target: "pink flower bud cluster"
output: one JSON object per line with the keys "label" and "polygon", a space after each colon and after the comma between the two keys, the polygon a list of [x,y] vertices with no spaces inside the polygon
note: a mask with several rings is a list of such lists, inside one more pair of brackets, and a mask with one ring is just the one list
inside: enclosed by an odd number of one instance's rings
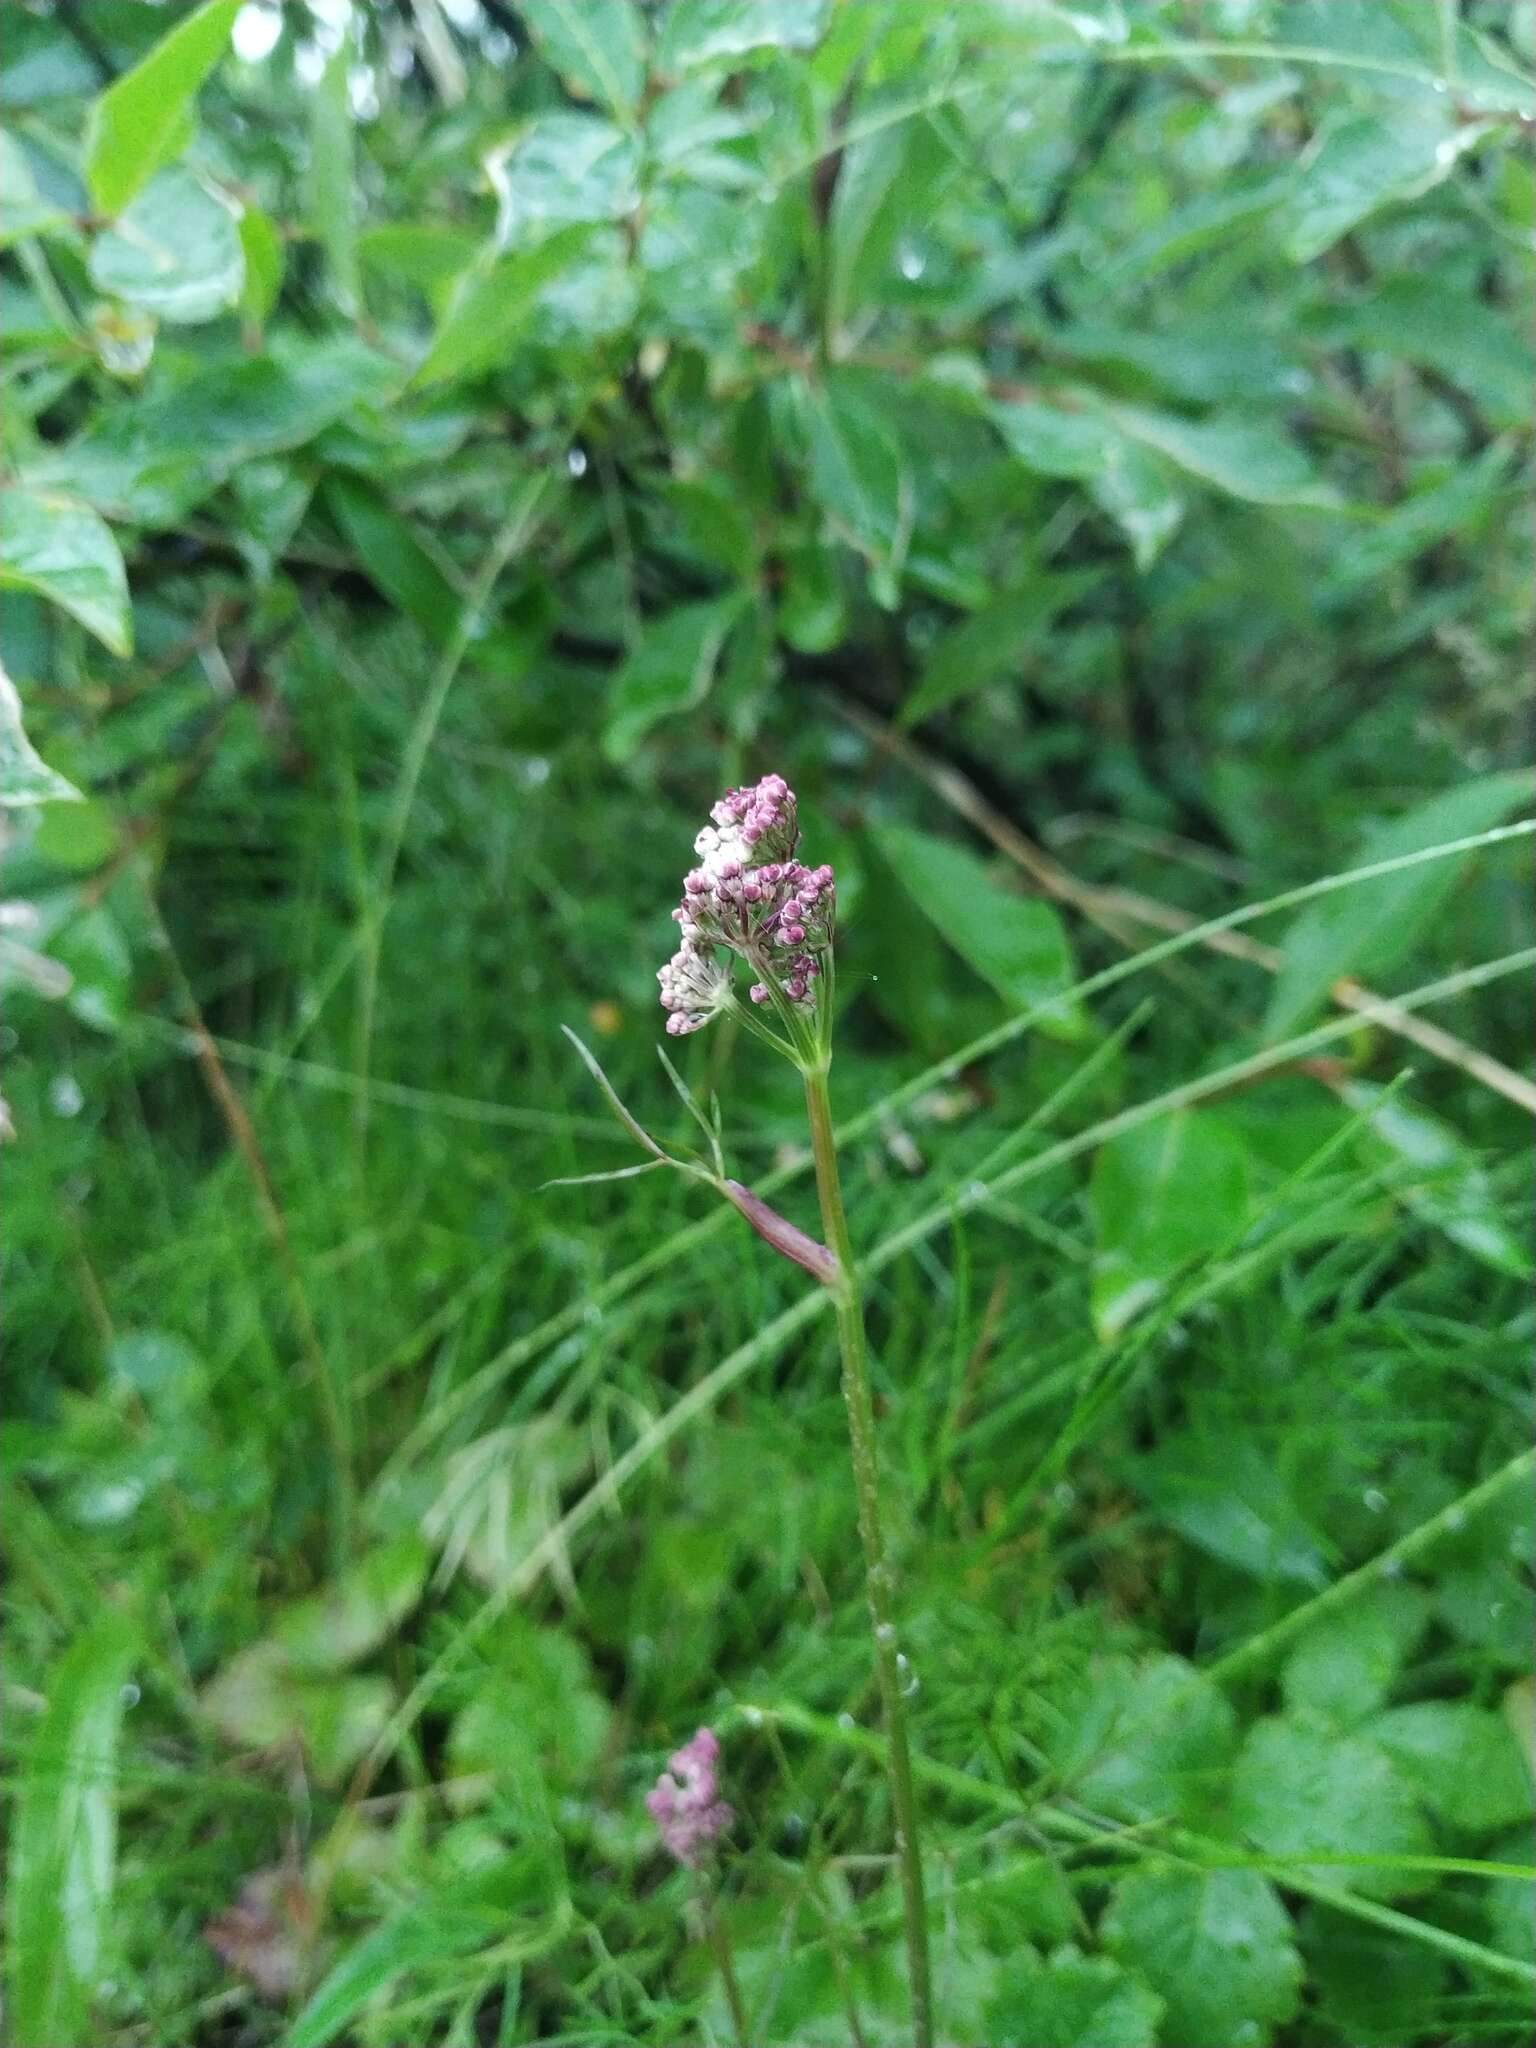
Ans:
{"label": "pink flower bud cluster", "polygon": [[683,1866],[696,1869],[734,1820],[733,1809],[718,1797],[719,1740],[710,1728],[700,1728],[692,1739],[670,1756],[668,1764],[644,1802],[657,1827],[665,1847]]}
{"label": "pink flower bud cluster", "polygon": [[813,1008],[822,955],[832,943],[835,908],[834,876],[829,865],[812,869],[791,858],[798,839],[796,799],[780,776],[770,775],[753,787],[731,791],[712,808],[713,823],[694,842],[701,863],[685,877],[683,899],[672,915],[681,928],[682,949],[659,975],[671,1034],[699,1029],[726,1002],[712,950],[720,945],[746,960],[756,973],[748,994],[754,1003],[769,1003],[775,986],[792,1005]]}

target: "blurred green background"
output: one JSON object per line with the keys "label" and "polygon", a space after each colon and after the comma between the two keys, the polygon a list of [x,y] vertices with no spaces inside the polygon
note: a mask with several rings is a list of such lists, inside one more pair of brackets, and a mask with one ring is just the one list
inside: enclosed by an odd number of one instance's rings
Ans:
{"label": "blurred green background", "polygon": [[[284,0],[7,6],[0,108],[4,897],[7,1291],[6,2037],[22,2048],[728,2040],[722,1994],[640,1802],[668,1750],[712,1722],[738,1820],[715,1883],[757,2042],[896,2044],[908,2038],[841,1402],[817,1290],[686,1182],[540,1189],[634,1156],[559,1031],[575,1028],[658,1130],[684,1121],[657,1063],[656,974],[693,836],[725,785],[780,770],[840,888],[837,1108],[870,1314],[927,1827],[942,2038],[1028,2048],[1348,2048],[1524,2041],[1536,1968],[1532,1935],[1528,1164],[1526,734],[1536,15],[1498,0]],[[731,1170],[814,1228],[796,1082],[721,1023],[681,1047],[692,1085],[719,1093]],[[1465,839],[1478,844],[1292,902],[1309,883]],[[1281,896],[1250,928],[1180,934]]]}

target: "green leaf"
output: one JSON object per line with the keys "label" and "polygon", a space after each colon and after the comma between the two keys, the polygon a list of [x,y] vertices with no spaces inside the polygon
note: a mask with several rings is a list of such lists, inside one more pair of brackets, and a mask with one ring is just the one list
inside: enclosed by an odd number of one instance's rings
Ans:
{"label": "green leaf", "polygon": [[1050,626],[1058,616],[1104,580],[1101,569],[1056,572],[1039,571],[1016,589],[1005,592],[945,633],[933,647],[911,696],[902,704],[898,723],[911,727],[961,697],[1016,679],[1034,651],[1047,643]]}
{"label": "green leaf", "polygon": [[339,1671],[364,1657],[392,1634],[419,1599],[430,1563],[429,1549],[418,1537],[406,1535],[372,1549],[328,1588],[285,1609],[272,1630],[298,1671],[320,1673]]}
{"label": "green leaf", "polygon": [[433,304],[475,260],[482,249],[482,238],[467,229],[449,224],[397,222],[370,228],[359,236],[359,255],[363,264],[398,279],[422,291]]}
{"label": "green leaf", "polygon": [[986,2007],[988,2048],[1155,2048],[1164,2003],[1151,1989],[1106,1958],[1085,1956],[1068,1944],[1044,1960],[1027,1949],[1015,1952],[1002,1967],[1000,1987]]}
{"label": "green leaf", "polygon": [[357,247],[356,194],[353,141],[354,123],[349,94],[353,57],[346,38],[333,51],[319,80],[310,93],[310,150],[307,187],[308,212],[325,253],[335,294],[344,312],[355,313],[360,304],[360,276]]}
{"label": "green leaf", "polygon": [[123,1686],[135,1650],[135,1635],[126,1620],[109,1610],[61,1658],[48,1675],[46,1707],[16,1783],[6,1908],[7,2037],[19,2048],[55,2048],[93,2038],[89,2017],[108,1935],[115,1864],[118,1752]]}
{"label": "green leaf", "polygon": [[495,240],[496,254],[519,250],[551,228],[564,225],[620,221],[632,215],[639,204],[639,152],[635,139],[610,121],[591,114],[561,111],[538,115],[506,154],[501,187],[501,215]]}
{"label": "green leaf", "polygon": [[283,2048],[328,2048],[382,1988],[403,1972],[461,1957],[506,1935],[510,1908],[497,1870],[481,1871],[457,1884],[439,1888],[386,1919],[341,1956],[283,2035]]}
{"label": "green leaf", "polygon": [[1311,261],[1382,207],[1420,196],[1450,175],[1462,155],[1482,138],[1483,125],[1473,122],[1454,128],[1444,121],[1425,117],[1422,111],[1393,120],[1364,115],[1344,115],[1325,126],[1298,164],[1278,213],[1286,252],[1297,262]]}
{"label": "green leaf", "polygon": [[546,60],[560,73],[567,87],[577,98],[597,101],[629,121],[638,110],[645,82],[645,26],[633,0],[604,0],[596,7],[583,0],[520,0],[520,17]]}
{"label": "green leaf", "polygon": [[1344,1099],[1367,1119],[1368,1136],[1378,1157],[1403,1161],[1419,1170],[1419,1176],[1406,1183],[1394,1175],[1392,1192],[1402,1204],[1494,1269],[1519,1277],[1529,1277],[1534,1265],[1524,1238],[1508,1224],[1483,1167],[1451,1127],[1407,1100],[1370,1083],[1345,1083]]}
{"label": "green leaf", "polygon": [[1314,1530],[1297,1505],[1282,1474],[1257,1442],[1243,1437],[1234,1443],[1198,1435],[1184,1435],[1134,1464],[1132,1480],[1160,1518],[1189,1541],[1226,1564],[1261,1581],[1286,1580],[1317,1588],[1327,1583],[1326,1561]]}
{"label": "green leaf", "polygon": [[239,220],[238,229],[244,262],[244,279],[240,304],[243,317],[257,328],[263,327],[276,307],[281,290],[285,266],[284,245],[269,216],[259,208],[247,202]]}
{"label": "green leaf", "polygon": [[[873,827],[874,842],[907,891],[944,940],[1010,1005],[1023,1010],[1060,996],[1077,977],[1067,933],[1053,905],[1006,889],[993,880],[984,862],[954,843],[904,826]],[[1055,1001],[1041,1024],[1060,1035],[1077,1036],[1083,1024],[1076,1004]]]}
{"label": "green leaf", "polygon": [[[1343,1858],[1425,1856],[1434,1848],[1413,1788],[1379,1747],[1362,1737],[1298,1725],[1277,1717],[1256,1722],[1245,1742],[1234,1773],[1233,1808],[1235,1823],[1258,1848],[1276,1857],[1302,1859],[1319,1853]],[[1430,1880],[1415,1870],[1344,1863],[1303,1864],[1305,1873],[1335,1888],[1386,1899],[1422,1891]]]}
{"label": "green leaf", "polygon": [[40,759],[23,730],[22,709],[15,685],[0,666],[0,808],[32,806],[60,801],[81,800],[81,793]]}
{"label": "green leaf", "polygon": [[834,377],[821,389],[800,388],[801,410],[809,443],[811,487],[838,537],[863,555],[870,567],[872,595],[886,610],[896,607],[914,516],[914,483],[907,457],[888,426],[859,390]]}
{"label": "green leaf", "polygon": [[83,172],[98,210],[114,216],[133,200],[154,174],[181,153],[191,135],[192,100],[223,53],[242,0],[209,0],[170,30],[138,65],[114,82],[93,102],[87,121],[83,157]]}
{"label": "green leaf", "polygon": [[1113,1137],[1099,1149],[1092,1172],[1090,1199],[1096,1235],[1092,1299],[1095,1328],[1106,1342],[1151,1304],[1186,1267],[1228,1248],[1242,1232],[1248,1210],[1248,1177],[1244,1145],[1235,1130],[1213,1111],[1178,1111]]}
{"label": "green leaf", "polygon": [[1168,463],[1135,443],[1118,426],[1095,410],[1072,410],[1042,400],[996,405],[992,414],[1009,447],[1026,466],[1040,474],[1084,482],[1095,502],[1117,522],[1130,540],[1138,567],[1148,568],[1183,518],[1187,502]]}
{"label": "green leaf", "polygon": [[395,1699],[389,1680],[373,1674],[315,1677],[297,1671],[285,1645],[264,1637],[242,1648],[203,1689],[200,1702],[211,1723],[232,1747],[256,1750],[301,1749],[318,1779],[328,1785],[337,1784],[367,1753],[387,1722]]}
{"label": "green leaf", "polygon": [[[1268,1042],[1284,1039],[1317,1013],[1335,982],[1346,976],[1374,974],[1395,964],[1413,949],[1454,888],[1466,865],[1466,856],[1424,864],[1334,893],[1303,910],[1281,938],[1285,959],[1275,984],[1263,1031]],[[1464,782],[1368,833],[1350,865],[1366,865],[1469,836],[1496,825],[1536,789],[1536,779],[1529,771],[1508,771]]]}
{"label": "green leaf", "polygon": [[95,238],[89,260],[89,275],[96,288],[141,308],[170,323],[198,324],[238,302],[245,277],[245,257],[233,206],[184,168],[175,167],[159,173],[110,228]]}
{"label": "green leaf", "polygon": [[1430,1700],[1393,1708],[1379,1715],[1365,1731],[1398,1767],[1436,1817],[1453,1827],[1483,1836],[1529,1818],[1533,1810],[1533,1779],[1512,1732],[1498,1714],[1465,1701]]}
{"label": "green leaf", "polygon": [[822,33],[830,0],[673,0],[663,15],[656,65],[662,74],[676,77],[712,64],[730,63],[763,49],[801,50],[813,47]]}
{"label": "green leaf", "polygon": [[68,223],[69,217],[61,207],[40,197],[30,162],[20,143],[7,132],[0,130],[0,249],[28,237],[47,233]]}
{"label": "green leaf", "polygon": [[1240,1869],[1193,1870],[1151,1869],[1137,1872],[1118,1883],[1100,1931],[1111,1952],[1140,1975],[1165,2001],[1164,2037],[1186,2048],[1232,2048],[1238,2041],[1258,2048],[1272,2040],[1275,2026],[1292,2018],[1299,2005],[1302,1969],[1289,1917],[1270,1883],[1258,1873]]}
{"label": "green leaf", "polygon": [[[1317,1905],[1309,1910],[1303,1923],[1310,1984],[1321,2012],[1353,2048],[1401,2048],[1423,2027],[1426,2015],[1438,2011],[1448,1974],[1446,1960],[1436,1950],[1405,1939],[1395,1930],[1382,1929]],[[1522,1918],[1530,1920],[1529,1885],[1511,1884],[1521,1894]],[[1476,1888],[1485,1897],[1497,1888],[1486,1884]]]}
{"label": "green leaf", "polygon": [[1164,1654],[1138,1663],[1124,1656],[1097,1657],[1052,1704],[1053,1726],[1044,1741],[1054,1780],[1068,1796],[1097,1811],[1130,1821],[1171,1816],[1198,1820],[1210,1811],[1222,1786],[1235,1745],[1235,1714],[1220,1689],[1178,1657]]}
{"label": "green leaf", "polygon": [[1304,1632],[1280,1674],[1285,1703],[1297,1719],[1309,1714],[1348,1728],[1382,1705],[1426,1626],[1430,1609],[1422,1588],[1405,1582],[1380,1582],[1354,1598],[1347,1607],[1321,1617]]}
{"label": "green leaf", "polygon": [[890,125],[844,150],[827,225],[827,324],[832,335],[842,335],[851,317],[872,300],[879,301],[895,270],[899,236],[931,209],[954,160],[930,120],[915,119]]}
{"label": "green leaf", "polygon": [[[1501,425],[1524,426],[1529,413],[1529,394],[1536,377],[1536,358],[1526,328],[1513,313],[1433,273],[1386,276],[1354,304],[1324,316],[1318,325],[1328,345],[1373,349],[1398,360],[1432,367],[1462,387]],[[1507,470],[1507,456],[1499,464]]]}
{"label": "green leaf", "polygon": [[529,326],[545,287],[572,267],[589,246],[589,232],[575,224],[554,233],[536,247],[501,258],[488,269],[466,273],[453,292],[427,354],[416,373],[415,382],[422,386],[452,377],[473,375],[503,363],[510,345]]}
{"label": "green leaf", "polygon": [[603,744],[607,758],[618,764],[631,759],[649,729],[661,719],[698,705],[709,691],[724,642],[742,606],[740,593],[682,606],[648,622],[639,644],[622,665],[613,682]]}
{"label": "green leaf", "polygon": [[1316,473],[1300,448],[1275,426],[1238,415],[1213,415],[1200,420],[1119,404],[1105,404],[1106,415],[1125,435],[1165,458],[1192,477],[1238,499],[1263,505],[1332,507],[1339,502],[1336,490]]}
{"label": "green leaf", "polygon": [[9,488],[0,497],[0,587],[36,591],[75,617],[114,653],[126,657],[131,647],[131,621],[123,557],[109,528],[94,511],[68,497],[38,490]]}

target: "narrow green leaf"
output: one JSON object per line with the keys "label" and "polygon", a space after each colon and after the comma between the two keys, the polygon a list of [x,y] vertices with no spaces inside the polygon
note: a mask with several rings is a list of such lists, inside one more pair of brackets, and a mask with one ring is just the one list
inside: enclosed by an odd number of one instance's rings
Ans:
{"label": "narrow green leaf", "polygon": [[1325,127],[1299,163],[1282,209],[1286,252],[1297,262],[1311,261],[1380,208],[1421,195],[1450,175],[1461,156],[1481,139],[1484,125],[1474,122],[1453,128],[1447,121],[1410,116],[1392,120],[1366,115],[1345,115]]}
{"label": "narrow green leaf", "polygon": [[537,246],[501,258],[488,269],[466,272],[453,292],[428,351],[414,378],[419,386],[454,377],[478,374],[503,362],[511,345],[530,323],[545,287],[572,268],[591,242],[588,228],[574,223],[550,235]]}
{"label": "narrow green leaf", "polygon": [[[1372,974],[1393,965],[1410,951],[1456,885],[1467,864],[1463,859],[1428,863],[1319,901],[1303,910],[1281,939],[1285,960],[1275,984],[1263,1031],[1269,1043],[1285,1037],[1323,1006],[1334,983],[1343,976]],[[1481,777],[1437,796],[1366,835],[1355,864],[1364,865],[1471,835],[1497,824],[1536,788],[1536,778],[1530,771],[1512,771]]]}
{"label": "narrow green leaf", "polygon": [[131,624],[126,577],[121,551],[110,529],[97,513],[69,497],[40,490],[9,488],[0,496],[0,587],[36,591],[75,617],[116,655],[127,655],[131,645]]}
{"label": "narrow green leaf", "polygon": [[155,173],[178,156],[190,138],[192,99],[225,50],[241,0],[210,0],[174,27],[137,66],[109,86],[93,103],[87,121],[82,167],[95,204],[103,214],[115,215],[135,197]]}
{"label": "narrow green leaf", "polygon": [[647,623],[639,645],[619,669],[613,683],[603,745],[609,759],[619,764],[631,758],[647,732],[661,719],[697,705],[709,691],[725,641],[744,601],[739,592],[724,597],[681,606]]}
{"label": "narrow green leaf", "polygon": [[910,727],[962,697],[1007,681],[1017,681],[1021,667],[1046,640],[1053,620],[1103,579],[1102,570],[1089,569],[1063,572],[1039,571],[1017,589],[1004,593],[948,631],[934,645],[913,692],[901,707],[898,723]]}
{"label": "narrow green leaf", "polygon": [[1407,1183],[1394,1176],[1393,1192],[1406,1207],[1494,1269],[1522,1278],[1530,1276],[1534,1265],[1526,1241],[1506,1221],[1491,1184],[1477,1158],[1449,1125],[1401,1097],[1368,1082],[1345,1083],[1345,1100],[1368,1118],[1368,1134],[1380,1156],[1407,1162],[1418,1171]]}
{"label": "narrow green leaf", "polygon": [[[1030,1008],[1069,988],[1076,975],[1065,927],[1053,906],[999,886],[982,861],[961,846],[911,828],[883,825],[872,830],[875,843],[911,897],[946,942],[1013,1007]],[[1076,1036],[1082,1026],[1078,1006],[1064,1000],[1049,1013],[1057,1035]]]}
{"label": "narrow green leaf", "polygon": [[352,57],[345,39],[332,54],[310,96],[310,157],[307,196],[310,217],[326,255],[332,283],[344,312],[356,313],[361,304],[355,209],[356,201],[353,140],[354,124],[349,95]]}
{"label": "narrow green leaf", "polygon": [[245,255],[234,206],[189,171],[179,166],[160,172],[121,215],[113,228],[95,238],[89,260],[89,274],[95,287],[171,323],[198,324],[238,302],[245,279]]}
{"label": "narrow green leaf", "polygon": [[828,224],[827,326],[832,335],[841,335],[854,314],[880,294],[895,270],[900,236],[920,221],[935,200],[953,159],[930,120],[916,119],[888,127],[847,148],[841,162]]}
{"label": "narrow green leaf", "polygon": [[520,16],[545,59],[560,73],[570,91],[578,98],[597,101],[626,119],[634,119],[644,89],[646,34],[642,18],[632,0],[603,0],[596,6],[589,0],[520,0]]}
{"label": "narrow green leaf", "polygon": [[244,277],[240,303],[243,317],[258,329],[264,326],[276,307],[282,285],[285,266],[284,245],[269,216],[258,207],[247,202],[239,220],[238,228],[244,263]]}
{"label": "narrow green leaf", "polygon": [[7,132],[0,130],[0,248],[34,235],[45,234],[68,223],[69,217],[60,207],[41,198],[37,188],[31,165],[21,144]]}
{"label": "narrow green leaf", "polygon": [[93,2038],[88,2016],[107,1939],[115,1863],[118,1750],[123,1685],[134,1652],[134,1633],[125,1619],[109,1611],[57,1662],[47,1686],[47,1706],[18,1781],[7,1899],[8,2036],[18,2048],[56,2048]]}
{"label": "narrow green leaf", "polygon": [[870,567],[870,590],[881,607],[893,610],[899,598],[901,575],[910,543],[915,511],[915,486],[907,456],[881,414],[853,384],[834,377],[821,389],[800,388],[800,400],[809,442],[811,487],[837,536],[864,556]]}

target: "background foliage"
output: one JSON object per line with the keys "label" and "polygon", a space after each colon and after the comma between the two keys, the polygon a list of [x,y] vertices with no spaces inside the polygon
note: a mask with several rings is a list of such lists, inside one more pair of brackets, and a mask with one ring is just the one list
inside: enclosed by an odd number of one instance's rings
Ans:
{"label": "background foliage", "polygon": [[[21,2045],[723,2039],[720,1996],[639,1805],[661,1756],[705,1718],[722,1728],[738,1822],[721,1905],[762,2040],[899,2042],[904,2028],[840,1411],[818,1300],[684,1187],[536,1192],[543,1179],[626,1161],[557,1026],[579,1028],[646,1114],[666,1117],[653,981],[692,832],[721,785],[778,766],[803,794],[813,856],[836,861],[846,924],[837,1088],[873,1312],[935,1871],[934,1931],[946,2038],[1036,2047],[1521,2041],[1536,1969],[1532,1940],[1528,1250],[1512,1220],[1530,1111],[1516,983],[1490,977],[1424,1016],[1359,1012],[1529,944],[1518,843],[1404,868],[1116,979],[1106,971],[1168,932],[1346,868],[1494,829],[1529,801],[1517,717],[1530,588],[1518,515],[1530,457],[1531,16],[1488,0],[961,0],[438,0],[10,7],[0,114],[4,657],[26,712],[0,701],[11,1110],[8,2034]],[[688,1048],[694,1081],[721,1089],[735,1168],[810,1220],[795,1097],[721,1026]]]}

